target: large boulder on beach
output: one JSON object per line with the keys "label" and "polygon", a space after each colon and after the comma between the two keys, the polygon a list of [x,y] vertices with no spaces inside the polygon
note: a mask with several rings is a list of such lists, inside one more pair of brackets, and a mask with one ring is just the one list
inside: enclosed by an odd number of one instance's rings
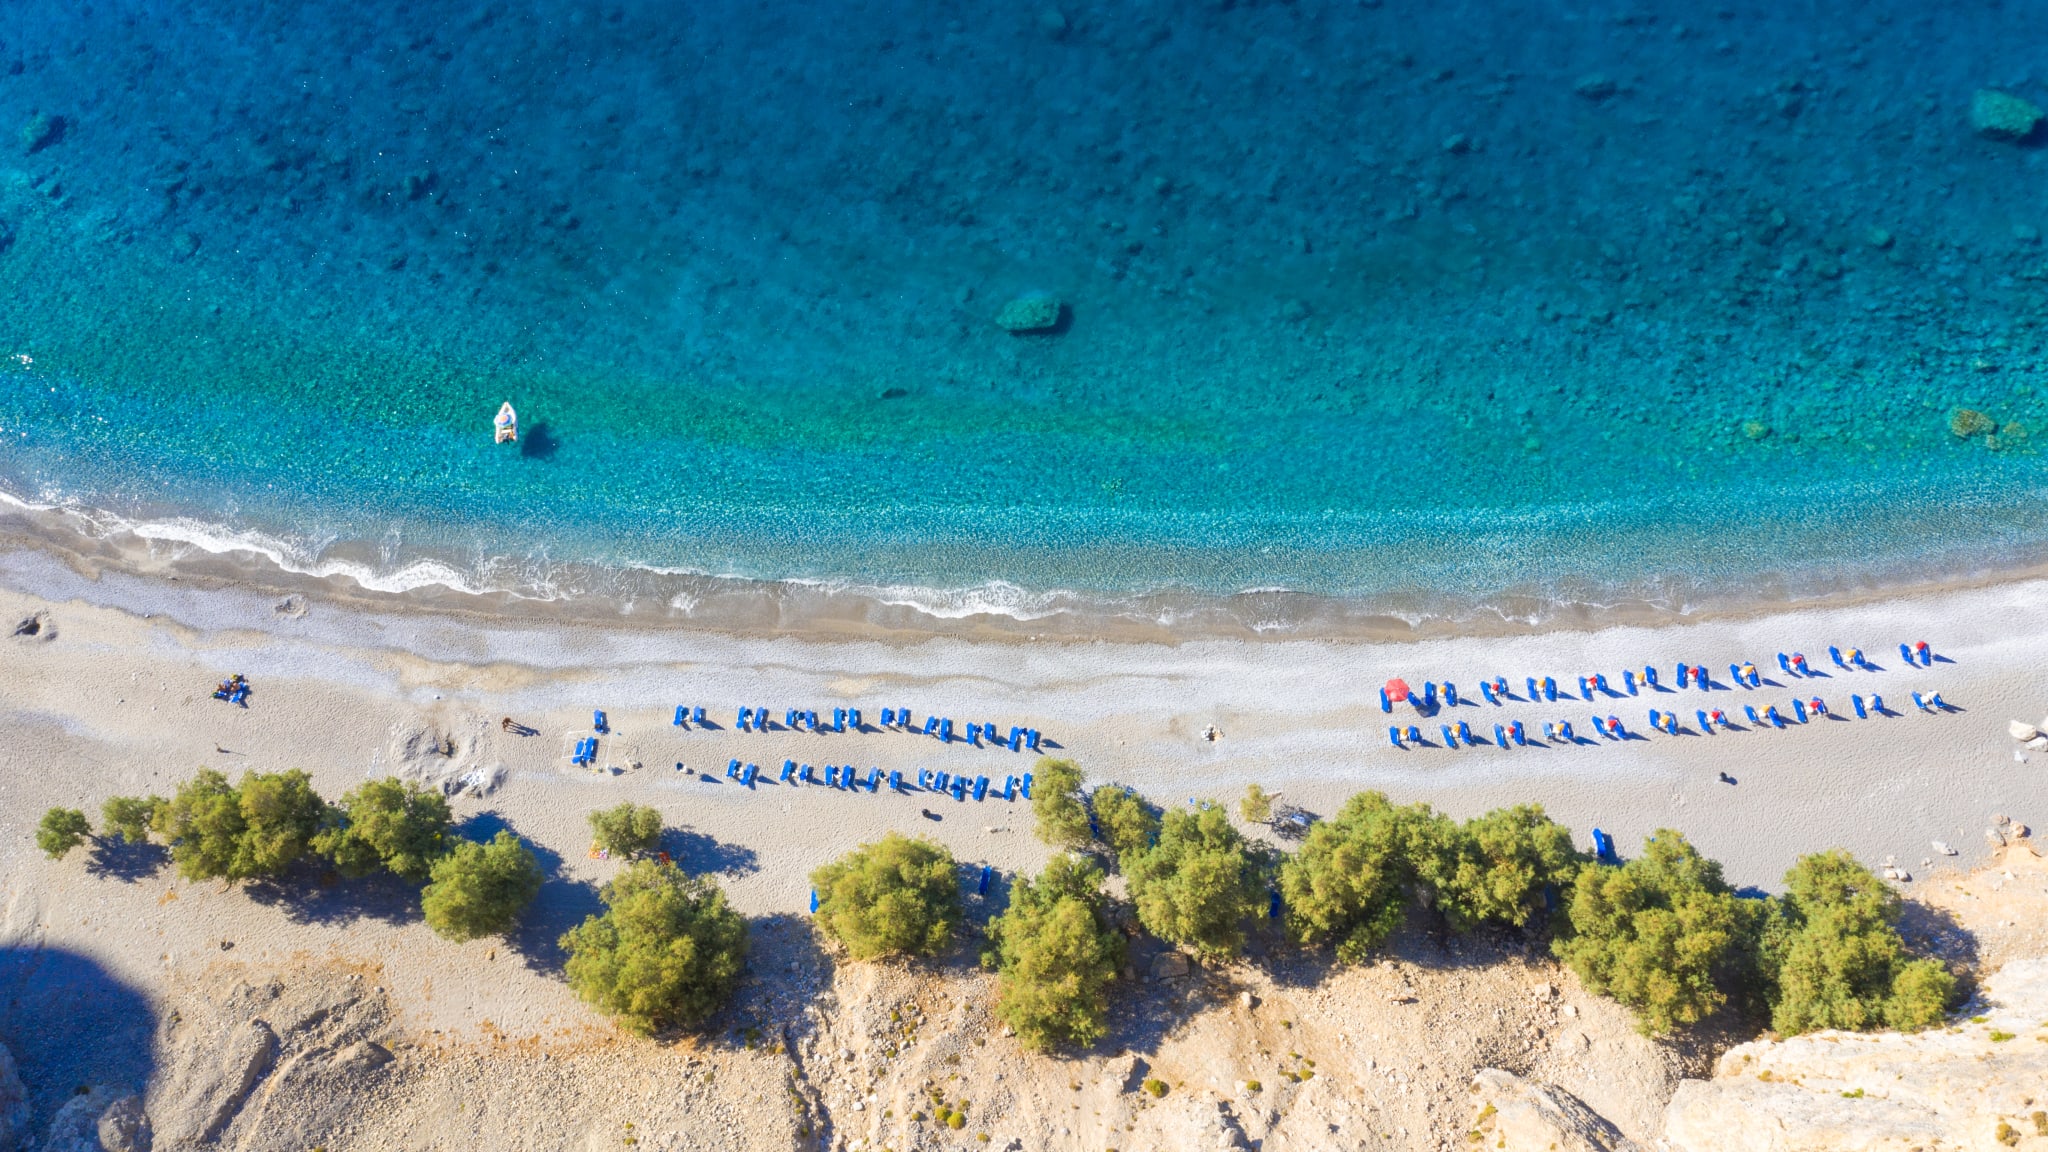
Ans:
{"label": "large boulder on beach", "polygon": [[2041,734],[2035,726],[2022,721],[2012,720],[2009,724],[2009,733],[2014,740],[2024,742],[2033,740]]}
{"label": "large boulder on beach", "polygon": [[1981,89],[1973,95],[1970,112],[1970,121],[1977,134],[1987,139],[2005,142],[2018,142],[2033,135],[2047,114],[2032,102],[2012,94],[1990,89]]}

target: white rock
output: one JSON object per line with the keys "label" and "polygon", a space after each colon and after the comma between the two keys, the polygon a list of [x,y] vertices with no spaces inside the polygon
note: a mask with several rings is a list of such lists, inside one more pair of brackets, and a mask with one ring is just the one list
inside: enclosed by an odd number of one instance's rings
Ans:
{"label": "white rock", "polygon": [[2008,730],[2014,740],[2023,742],[2033,740],[2042,734],[2035,726],[2019,720],[2013,720],[2009,722]]}
{"label": "white rock", "polygon": [[2048,735],[2039,735],[2026,742],[2026,746],[2029,750],[2036,751],[2048,751]]}
{"label": "white rock", "polygon": [[1470,1084],[1476,1113],[1471,1128],[1481,1136],[1476,1146],[1528,1152],[1637,1152],[1639,1146],[1577,1098],[1559,1088],[1533,1083],[1509,1072],[1485,1068],[1476,1074]]}
{"label": "white rock", "polygon": [[1931,846],[1936,853],[1946,856],[1954,856],[1959,854],[1957,850],[1943,841],[1931,841]]}

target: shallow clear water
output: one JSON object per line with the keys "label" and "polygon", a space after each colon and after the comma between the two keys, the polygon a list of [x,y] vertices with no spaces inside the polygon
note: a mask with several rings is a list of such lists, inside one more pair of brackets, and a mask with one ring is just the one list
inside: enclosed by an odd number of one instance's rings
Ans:
{"label": "shallow clear water", "polygon": [[[1988,140],[1969,120],[1980,87],[2046,100],[2027,4],[1969,12],[1905,3],[1662,5],[1255,3],[1000,6],[483,3],[479,4],[10,4],[0,46],[0,342],[0,482],[18,498],[104,509],[184,541],[262,543],[295,567],[339,566],[394,587],[424,557],[437,580],[556,593],[616,590],[600,573],[642,568],[875,589],[941,610],[1033,611],[1056,599],[1288,588],[1361,605],[1456,613],[1507,596],[1579,600],[1812,592],[2036,562],[2048,540],[2036,507],[2048,280],[2040,140]],[[1059,330],[1016,336],[994,323],[1005,302],[1035,290],[1064,302]],[[517,448],[490,443],[490,415],[511,398],[527,432]],[[1954,435],[1959,408],[1986,413],[1996,434]]]}

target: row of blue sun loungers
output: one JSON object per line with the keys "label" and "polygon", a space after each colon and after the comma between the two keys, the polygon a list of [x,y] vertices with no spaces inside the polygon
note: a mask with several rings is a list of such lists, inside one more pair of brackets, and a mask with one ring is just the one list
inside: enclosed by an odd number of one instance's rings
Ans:
{"label": "row of blue sun loungers", "polygon": [[[1622,672],[1622,691],[1613,690],[1604,674],[1581,676],[1577,681],[1579,699],[1589,700],[1599,696],[1638,695],[1643,689],[1656,690],[1662,688],[1655,666],[1646,666],[1639,675],[1633,668]],[[1678,688],[1697,687],[1705,690],[1714,687],[1705,666],[1677,663],[1675,670]],[[1553,702],[1561,697],[1555,677],[1525,678],[1527,700]],[[1877,671],[1859,649],[1852,648],[1845,654],[1839,647],[1829,646],[1830,658],[1837,668]],[[1480,694],[1488,703],[1501,706],[1514,699],[1507,678],[1499,677],[1480,683]],[[1753,690],[1762,687],[1761,675],[1754,663],[1728,665],[1730,682]],[[1899,646],[1901,657],[1910,666],[1928,667],[1934,662],[1931,649],[1925,641],[1910,645],[1902,642]],[[1814,675],[1803,653],[1777,653],[1778,664],[1787,674],[1805,677]],[[1433,710],[1439,701],[1439,684],[1425,681],[1419,700],[1424,710]],[[1460,699],[1455,683],[1441,684],[1441,699],[1446,706],[1457,707]],[[1392,712],[1394,701],[1383,687],[1379,693],[1382,712]]]}
{"label": "row of blue sun loungers", "polygon": [[[1831,715],[1823,699],[1817,696],[1809,699],[1794,699],[1791,704],[1792,718],[1788,719],[1773,703],[1760,711],[1753,705],[1744,705],[1743,711],[1752,726],[1783,728],[1789,723],[1807,723],[1812,719]],[[1438,726],[1445,747],[1454,748],[1479,744],[1466,720]],[[1493,746],[1526,746],[1530,740],[1520,720],[1493,726]],[[1738,730],[1737,726],[1721,709],[1695,711],[1700,733]],[[1851,694],[1851,704],[1858,720],[1887,715],[1881,695]],[[1426,745],[1419,725],[1388,726],[1390,745],[1401,748]],[[1679,714],[1672,711],[1651,708],[1647,714],[1651,729],[1673,736],[1681,735]],[[1624,740],[1631,735],[1618,716],[1592,716],[1594,732],[1611,740]],[[1569,721],[1546,722],[1543,732],[1543,742],[1576,743],[1576,737]],[[1939,694],[1913,693],[1911,698],[1919,711],[1945,714],[1950,707]]]}
{"label": "row of blue sun loungers", "polygon": [[592,764],[596,757],[599,742],[596,736],[579,739],[576,744],[571,759],[572,763],[580,766]]}
{"label": "row of blue sun loungers", "polygon": [[[969,723],[965,727],[964,741],[976,747],[1006,747],[1013,752],[1039,750],[1040,732],[1035,729],[1012,725],[1004,734],[996,724]],[[863,730],[863,715],[859,708],[834,708],[829,725],[821,724],[817,711],[786,709],[782,717],[782,728],[795,731],[844,733],[850,729],[857,732]],[[952,718],[928,716],[921,729],[913,725],[909,708],[883,708],[879,727],[918,732],[950,744],[956,737]],[[741,731],[764,732],[773,728],[767,708],[739,707],[735,726]],[[704,708],[677,705],[671,726],[685,728],[706,726]]]}
{"label": "row of blue sun loungers", "polygon": [[[986,774],[971,777],[921,769],[916,780],[918,789],[952,795],[955,800],[964,800],[970,793],[976,801],[984,801],[992,794],[1003,800],[1030,799],[1034,774],[1008,775],[1000,786],[995,786]],[[865,790],[873,794],[881,790],[884,779],[880,767],[870,767],[864,775],[853,765],[825,765],[822,775],[811,765],[785,759],[777,778],[779,782],[794,786],[809,784],[845,790]],[[759,766],[733,759],[727,764],[725,776],[751,789],[759,777]],[[885,779],[890,792],[899,793],[905,790],[902,770],[891,770]]]}

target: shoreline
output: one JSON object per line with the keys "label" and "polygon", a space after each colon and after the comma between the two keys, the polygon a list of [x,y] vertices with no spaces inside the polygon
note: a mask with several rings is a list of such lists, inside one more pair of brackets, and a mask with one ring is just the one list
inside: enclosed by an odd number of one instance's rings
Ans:
{"label": "shoreline", "polygon": [[934,636],[1004,642],[1175,643],[1204,640],[1390,642],[1597,632],[1609,628],[1665,628],[1760,619],[1781,613],[1842,609],[2048,580],[2048,561],[1938,576],[1849,582],[1830,588],[1795,589],[1780,576],[1762,572],[1739,596],[1700,590],[1573,599],[1516,591],[1446,609],[1419,595],[1351,600],[1268,587],[1224,595],[1166,591],[1118,596],[1029,590],[1001,581],[962,589],[864,586],[848,582],[760,579],[641,568],[613,569],[579,564],[581,591],[543,597],[506,588],[478,589],[450,564],[414,560],[387,589],[374,586],[366,565],[335,557],[296,567],[276,541],[209,536],[159,525],[139,526],[92,510],[32,504],[0,494],[0,549],[37,551],[87,578],[116,574],[192,588],[233,589],[271,597],[281,605],[318,600],[372,613],[451,615],[498,621],[710,633],[915,643]]}

